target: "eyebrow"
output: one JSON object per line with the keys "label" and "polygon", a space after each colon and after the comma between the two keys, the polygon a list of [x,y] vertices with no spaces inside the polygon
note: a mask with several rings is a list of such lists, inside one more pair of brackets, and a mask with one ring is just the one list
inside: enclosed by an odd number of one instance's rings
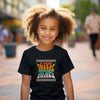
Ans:
{"label": "eyebrow", "polygon": [[[50,26],[55,28],[57,27],[55,26]],[[39,25],[42,26],[46,26],[44,25]]]}

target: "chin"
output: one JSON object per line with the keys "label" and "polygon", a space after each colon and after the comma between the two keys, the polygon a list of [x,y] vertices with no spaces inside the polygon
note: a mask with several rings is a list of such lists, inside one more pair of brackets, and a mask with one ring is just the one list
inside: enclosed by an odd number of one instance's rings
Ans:
{"label": "chin", "polygon": [[43,43],[46,45],[52,44],[50,43]]}
{"label": "chin", "polygon": [[46,41],[42,43],[46,45],[52,44],[52,42]]}
{"label": "chin", "polygon": [[41,41],[44,45],[48,45],[53,43],[53,40],[47,40],[41,39]]}

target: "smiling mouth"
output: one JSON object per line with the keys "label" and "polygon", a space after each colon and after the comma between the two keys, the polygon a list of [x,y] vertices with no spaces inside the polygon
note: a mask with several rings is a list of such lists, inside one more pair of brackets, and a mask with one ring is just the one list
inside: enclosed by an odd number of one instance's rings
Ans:
{"label": "smiling mouth", "polygon": [[51,37],[42,37],[46,40],[50,40]]}

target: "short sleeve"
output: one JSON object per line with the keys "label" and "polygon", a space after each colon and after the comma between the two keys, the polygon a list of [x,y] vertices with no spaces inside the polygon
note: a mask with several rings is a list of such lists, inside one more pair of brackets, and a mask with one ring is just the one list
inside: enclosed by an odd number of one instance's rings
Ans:
{"label": "short sleeve", "polygon": [[21,61],[19,67],[18,72],[22,74],[29,75],[30,75],[31,68],[29,64],[28,54],[24,51]]}
{"label": "short sleeve", "polygon": [[62,75],[70,71],[74,68],[73,64],[66,50],[63,56],[62,65]]}

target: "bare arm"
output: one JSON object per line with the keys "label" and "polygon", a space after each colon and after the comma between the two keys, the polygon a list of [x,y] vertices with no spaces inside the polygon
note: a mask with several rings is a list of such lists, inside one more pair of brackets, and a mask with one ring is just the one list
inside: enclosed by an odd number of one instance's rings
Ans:
{"label": "bare arm", "polygon": [[28,100],[29,96],[30,88],[30,76],[28,75],[22,75],[22,79],[21,90],[21,100]]}
{"label": "bare arm", "polygon": [[67,95],[67,100],[74,100],[74,94],[72,81],[71,76],[69,71],[68,73],[64,74],[63,77],[64,85],[65,91]]}

